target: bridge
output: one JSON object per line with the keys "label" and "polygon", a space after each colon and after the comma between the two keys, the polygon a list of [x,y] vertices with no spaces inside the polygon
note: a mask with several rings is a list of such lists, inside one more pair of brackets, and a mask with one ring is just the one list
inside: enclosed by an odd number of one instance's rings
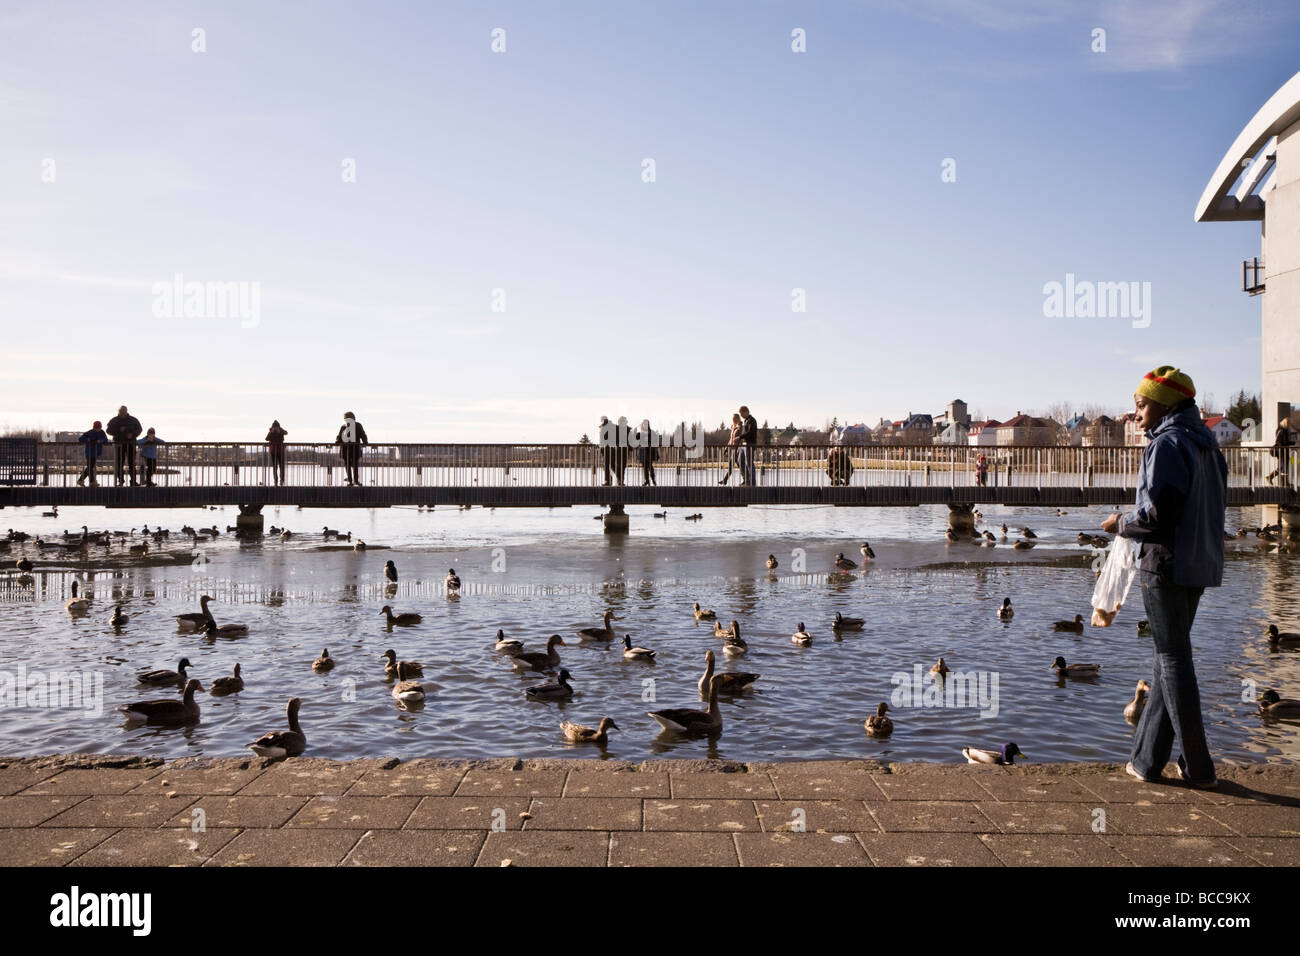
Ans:
{"label": "bridge", "polygon": [[[242,526],[260,530],[262,507],[279,505],[312,508],[370,508],[400,506],[541,507],[601,506],[610,509],[606,528],[621,529],[627,505],[650,505],[674,510],[759,505],[905,506],[947,504],[957,525],[975,504],[998,504],[1035,507],[1121,506],[1132,503],[1143,449],[1137,446],[1080,447],[903,445],[830,446],[756,446],[753,485],[741,485],[742,469],[725,446],[660,447],[653,462],[654,484],[642,462],[646,449],[550,444],[372,444],[362,447],[357,485],[349,486],[338,446],[331,444],[285,444],[279,484],[271,446],[264,443],[169,443],[158,447],[153,487],[114,484],[115,450],[110,443],[96,464],[97,487],[77,482],[86,466],[84,445],[5,439],[0,440],[0,506],[100,506],[108,508],[183,508],[216,505],[240,505]],[[1228,505],[1299,505],[1297,455],[1285,462],[1282,475],[1269,480],[1278,463],[1268,448],[1230,446],[1223,449],[1229,468]],[[983,485],[978,480],[977,463],[981,454],[989,462]]]}

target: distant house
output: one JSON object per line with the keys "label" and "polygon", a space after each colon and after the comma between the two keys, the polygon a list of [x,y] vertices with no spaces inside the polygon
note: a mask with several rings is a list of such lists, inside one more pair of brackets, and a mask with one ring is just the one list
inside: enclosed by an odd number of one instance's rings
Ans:
{"label": "distant house", "polygon": [[935,440],[939,443],[953,445],[966,445],[968,442],[971,425],[964,422],[954,421],[942,428]]}
{"label": "distant house", "polygon": [[872,433],[871,429],[863,423],[847,425],[834,429],[830,432],[830,443],[837,444],[862,445],[868,443]]}
{"label": "distant house", "polygon": [[1105,415],[1100,415],[1083,428],[1082,445],[1086,447],[1114,446],[1125,444],[1124,428],[1122,422]]}
{"label": "distant house", "polygon": [[1148,443],[1145,432],[1139,424],[1135,413],[1129,412],[1120,418],[1123,429],[1123,444],[1133,446],[1143,446]]}
{"label": "distant house", "polygon": [[997,446],[1018,445],[1055,445],[1059,425],[1050,419],[1027,416],[1018,411],[1013,418],[995,427]]}
{"label": "distant house", "polygon": [[1085,433],[1090,421],[1081,413],[1077,413],[1065,422],[1065,429],[1069,440],[1069,444],[1073,446],[1082,446]]}
{"label": "distant house", "polygon": [[1242,429],[1222,415],[1208,417],[1204,419],[1205,425],[1214,434],[1219,446],[1238,443],[1242,440]]}
{"label": "distant house", "polygon": [[995,446],[997,435],[995,430],[1001,423],[995,420],[988,420],[972,423],[969,427],[967,444],[973,446]]}
{"label": "distant house", "polygon": [[899,424],[899,432],[904,443],[911,444],[931,444],[935,434],[934,418],[930,414],[909,412],[908,416]]}

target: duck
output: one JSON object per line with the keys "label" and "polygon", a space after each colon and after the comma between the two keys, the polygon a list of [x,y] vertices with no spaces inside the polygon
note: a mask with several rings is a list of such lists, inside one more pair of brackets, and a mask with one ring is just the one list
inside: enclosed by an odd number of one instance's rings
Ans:
{"label": "duck", "polygon": [[1093,663],[1083,663],[1067,664],[1063,657],[1057,656],[1052,664],[1052,669],[1057,672],[1059,677],[1080,678],[1089,678],[1098,677],[1101,665]]}
{"label": "duck", "polygon": [[697,601],[693,606],[694,619],[699,620],[716,620],[716,611],[708,609],[702,609]]}
{"label": "duck", "polygon": [[1001,535],[1005,538],[1008,534],[1008,527],[1004,522],[1000,528]]}
{"label": "duck", "polygon": [[330,529],[327,527],[323,527],[322,532],[324,538],[328,540],[330,538],[343,538],[346,540],[351,540],[351,534],[350,532],[345,536],[336,530]]}
{"label": "duck", "polygon": [[426,696],[423,684],[414,680],[401,680],[394,684],[391,692],[394,699],[402,704],[415,704],[424,701]]}
{"label": "duck", "polygon": [[882,702],[878,704],[876,714],[868,718],[864,723],[864,728],[868,735],[876,737],[885,737],[891,735],[894,728],[893,722],[889,717],[885,716],[889,709],[886,703]]}
{"label": "duck", "polygon": [[453,568],[450,568],[444,580],[445,588],[449,591],[458,591],[461,587],[461,580],[458,576]]}
{"label": "duck", "polygon": [[42,517],[49,517],[58,518],[58,513],[57,506],[51,506],[51,511],[46,512],[42,512]]}
{"label": "duck", "polygon": [[1012,545],[1014,550],[1028,550],[1033,548],[1034,546],[1033,542],[1021,539],[1017,539]]}
{"label": "duck", "polygon": [[950,671],[943,658],[939,657],[937,661],[929,670],[929,674],[933,675],[940,678],[946,678]]}
{"label": "duck", "polygon": [[945,532],[945,537],[948,544],[950,545],[958,543],[959,539],[956,533],[949,527]]}
{"label": "duck", "polygon": [[624,635],[624,648],[623,657],[628,660],[638,660],[653,661],[655,655],[655,651],[645,648],[637,646],[633,646],[630,635]]}
{"label": "duck", "polygon": [[359,540],[353,544],[353,548],[354,552],[363,552],[367,550],[368,546],[364,540]]}
{"label": "duck", "polygon": [[121,604],[116,604],[114,613],[110,619],[110,623],[114,628],[119,629],[126,625],[129,620],[129,616],[123,613]]}
{"label": "duck", "polygon": [[835,560],[834,565],[836,569],[843,572],[857,569],[858,565],[853,561],[845,557],[843,553],[838,553]]}
{"label": "duck", "polygon": [[563,722],[560,726],[563,734],[569,741],[577,743],[593,743],[603,747],[607,744],[607,734],[610,729],[620,729],[613,719],[607,716],[601,719],[598,728],[593,728],[571,722]]}
{"label": "duck", "polygon": [[765,564],[769,570],[775,570],[778,568],[779,564],[773,553],[768,555]]}
{"label": "duck", "polygon": [[385,605],[379,613],[387,615],[387,623],[389,627],[396,626],[410,626],[418,624],[422,622],[422,617],[419,613],[408,612],[397,614],[393,613],[391,606]]}
{"label": "duck", "polygon": [[1106,548],[1110,543],[1110,539],[1100,533],[1092,536],[1090,542],[1093,547],[1102,548]]}
{"label": "duck", "polygon": [[722,675],[715,674],[710,681],[707,710],[702,711],[694,709],[669,709],[648,713],[660,726],[665,731],[688,734],[708,734],[714,737],[722,732],[722,720],[721,713],[717,705],[717,697]]}
{"label": "duck", "polygon": [[868,542],[864,542],[860,549],[865,561],[866,560],[874,560],[876,557],[875,553]]}
{"label": "duck", "polygon": [[289,730],[269,732],[247,746],[260,756],[275,759],[298,756],[305,752],[306,738],[301,729],[298,718],[301,705],[301,698],[293,697],[288,701],[287,710]]}
{"label": "duck", "polygon": [[214,696],[219,696],[244,690],[244,684],[241,674],[241,667],[238,662],[234,664],[232,676],[219,677],[211,682],[209,693]]}
{"label": "duck", "polygon": [[129,554],[147,555],[149,551],[149,543],[146,541],[136,545],[129,546]]}
{"label": "duck", "polygon": [[604,626],[600,628],[592,627],[580,629],[576,632],[582,641],[596,640],[601,641],[609,641],[616,637],[614,630],[610,625],[611,620],[622,620],[611,611],[607,610],[604,615]]}
{"label": "duck", "polygon": [[[723,693],[739,693],[749,690],[761,675],[742,672],[728,672],[718,674],[718,692]],[[705,655],[706,663],[706,669],[698,684],[699,694],[702,700],[707,698],[711,680],[715,677],[715,658],[713,650],[708,650]]]}
{"label": "duck", "polygon": [[505,636],[503,630],[499,629],[496,635],[496,641],[494,645],[494,650],[505,653],[513,656],[523,651],[524,644],[522,640],[514,639],[510,639]]}
{"label": "duck", "polygon": [[386,679],[399,679],[404,680],[410,677],[416,677],[423,676],[423,666],[420,662],[410,661],[398,661],[395,650],[389,648],[381,658],[385,663],[385,673]]}
{"label": "duck", "polygon": [[1281,697],[1276,691],[1266,690],[1259,698],[1259,710],[1261,714],[1273,717],[1300,717],[1300,700]]}
{"label": "duck", "polygon": [[394,562],[389,560],[385,563],[384,574],[387,581],[394,583],[398,582],[398,572]]}
{"label": "duck", "polygon": [[210,596],[204,594],[200,599],[201,611],[181,614],[174,616],[180,631],[195,630],[203,628],[211,618],[208,609],[208,604],[214,599]]}
{"label": "duck", "polygon": [[182,657],[179,662],[177,671],[159,669],[142,672],[137,675],[137,682],[143,684],[161,685],[178,684],[183,684],[188,680],[187,668],[193,666],[188,658]]}
{"label": "duck", "polygon": [[563,700],[571,698],[575,692],[568,682],[572,676],[567,669],[561,668],[558,675],[557,681],[533,686],[526,689],[525,694],[526,698],[532,700]]}
{"label": "duck", "polygon": [[1054,631],[1060,632],[1083,633],[1084,628],[1082,614],[1076,614],[1073,621],[1055,621],[1053,624]]}
{"label": "duck", "polygon": [[1013,618],[1014,614],[1014,610],[1009,597],[1005,597],[1003,603],[997,610],[996,614],[999,619],[1004,620],[1009,620]]}
{"label": "duck", "polygon": [[731,636],[737,632],[738,626],[738,622],[733,620],[728,627],[723,627],[720,621],[715,621],[714,634],[715,638],[726,638]]}
{"label": "duck", "polygon": [[832,626],[833,630],[839,631],[846,630],[862,630],[865,624],[865,619],[850,617],[843,617],[840,612],[836,612],[835,618]]}
{"label": "duck", "polygon": [[23,557],[18,559],[15,566],[18,571],[25,573],[31,572],[33,569],[33,565],[31,561],[25,557]]}
{"label": "duck", "polygon": [[992,532],[991,532],[986,529],[982,535],[985,547],[995,547],[997,542],[995,537]]}
{"label": "duck", "polygon": [[199,707],[194,698],[195,692],[204,691],[198,679],[189,679],[185,684],[183,696],[180,700],[173,698],[160,700],[140,701],[124,705],[118,709],[126,714],[128,720],[149,723],[190,723],[198,721],[200,714]]}
{"label": "duck", "polygon": [[1014,742],[1008,742],[999,750],[991,750],[968,747],[962,749],[962,753],[970,764],[979,763],[1001,765],[1013,765],[1015,756],[1026,756]]}
{"label": "duck", "polygon": [[804,622],[800,621],[798,626],[791,639],[794,644],[801,646],[810,646],[812,643],[812,638],[805,628]]}
{"label": "duck", "polygon": [[331,670],[335,665],[335,660],[329,656],[328,648],[323,648],[322,653],[318,658],[313,661],[312,668],[315,672],[322,673]]}
{"label": "duck", "polygon": [[741,636],[738,622],[732,621],[732,633],[727,637],[723,646],[723,655],[729,658],[742,656],[746,654],[748,649],[748,645]]}
{"label": "duck", "polygon": [[91,605],[91,600],[87,598],[78,597],[79,584],[75,579],[71,584],[71,589],[72,597],[65,604],[65,609],[70,615],[77,616],[83,615],[88,612]]}
{"label": "duck", "polygon": [[242,624],[225,624],[219,625],[214,619],[209,621],[202,630],[210,638],[235,638],[246,636],[249,632],[249,626]]}
{"label": "duck", "polygon": [[1146,700],[1150,690],[1150,686],[1146,680],[1139,680],[1136,685],[1134,698],[1124,708],[1123,713],[1126,720],[1131,723],[1136,723],[1141,716],[1146,704]]}
{"label": "duck", "polygon": [[653,517],[659,519],[667,519],[667,511],[664,512],[657,512],[653,513]]}
{"label": "duck", "polygon": [[1091,544],[1093,540],[1092,536],[1083,532],[1079,532],[1076,539],[1078,544],[1086,546]]}
{"label": "duck", "polygon": [[290,540],[292,536],[292,531],[285,529],[280,532],[279,536],[282,541],[286,541]]}
{"label": "duck", "polygon": [[560,658],[555,646],[566,646],[561,636],[553,633],[548,639],[546,652],[521,652],[511,656],[511,662],[513,667],[518,670],[528,670],[543,671],[560,666]]}
{"label": "duck", "polygon": [[1267,636],[1270,647],[1289,646],[1300,646],[1300,633],[1290,632],[1281,632],[1275,624],[1270,624],[1267,629]]}
{"label": "duck", "polygon": [[1148,619],[1144,619],[1137,622],[1137,632],[1139,636],[1143,636],[1145,637],[1152,636],[1152,632],[1149,623]]}
{"label": "duck", "polygon": [[1026,527],[1021,529],[1021,535],[1025,538],[1029,539],[1033,539],[1037,538],[1036,533],[1031,529]]}

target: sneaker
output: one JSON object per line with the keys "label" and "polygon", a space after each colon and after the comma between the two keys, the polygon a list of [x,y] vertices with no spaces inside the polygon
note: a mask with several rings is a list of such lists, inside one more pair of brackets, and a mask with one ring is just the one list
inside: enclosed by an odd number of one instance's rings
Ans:
{"label": "sneaker", "polygon": [[1137,779],[1147,783],[1154,783],[1159,781],[1143,776],[1135,767],[1131,761],[1125,765],[1125,772],[1129,775]]}
{"label": "sneaker", "polygon": [[1218,782],[1217,778],[1212,778],[1205,782],[1196,782],[1192,781],[1186,777],[1181,764],[1177,764],[1176,769],[1177,777],[1187,786],[1193,789],[1202,790],[1213,790],[1217,788]]}
{"label": "sneaker", "polygon": [[85,481],[85,477],[79,477],[76,482],[77,486],[84,486]]}

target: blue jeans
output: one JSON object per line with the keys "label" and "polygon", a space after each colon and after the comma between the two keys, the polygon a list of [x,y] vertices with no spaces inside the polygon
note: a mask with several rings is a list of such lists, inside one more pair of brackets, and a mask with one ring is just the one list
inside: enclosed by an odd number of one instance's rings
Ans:
{"label": "blue jeans", "polygon": [[1153,675],[1150,694],[1136,730],[1131,758],[1134,768],[1146,778],[1157,779],[1168,761],[1176,737],[1182,749],[1178,762],[1185,778],[1194,783],[1205,783],[1215,779],[1215,772],[1206,741],[1198,686],[1192,659],[1190,632],[1204,588],[1179,586],[1162,580],[1151,572],[1139,571],[1144,601],[1154,646]]}
{"label": "blue jeans", "polygon": [[755,483],[754,446],[743,444],[738,448],[738,460],[742,483],[751,485]]}

